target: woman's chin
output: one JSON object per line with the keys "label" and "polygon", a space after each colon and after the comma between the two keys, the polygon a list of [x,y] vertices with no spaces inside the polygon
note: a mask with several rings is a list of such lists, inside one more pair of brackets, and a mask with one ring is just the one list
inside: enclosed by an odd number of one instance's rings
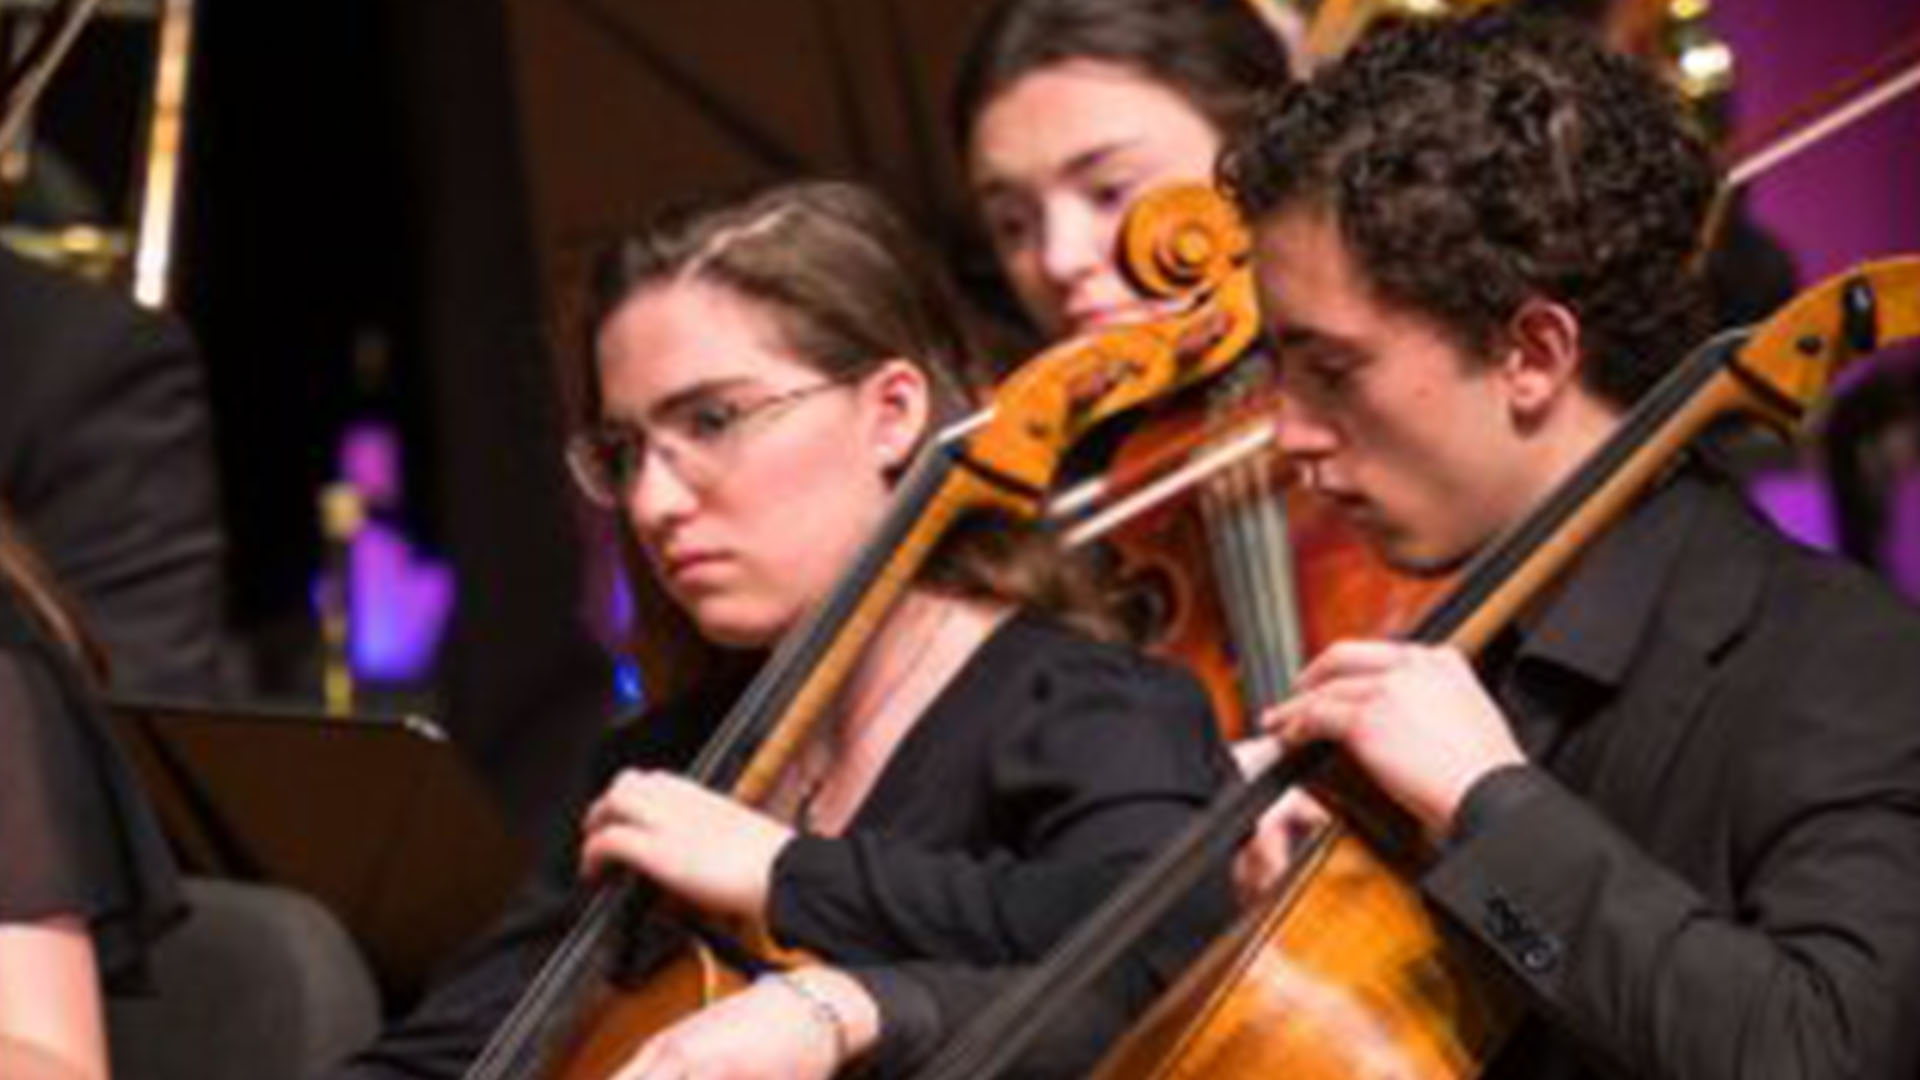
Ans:
{"label": "woman's chin", "polygon": [[739,605],[722,602],[696,603],[690,606],[689,613],[702,636],[712,643],[728,648],[757,649],[772,645],[784,631],[789,621],[764,610],[745,610]]}

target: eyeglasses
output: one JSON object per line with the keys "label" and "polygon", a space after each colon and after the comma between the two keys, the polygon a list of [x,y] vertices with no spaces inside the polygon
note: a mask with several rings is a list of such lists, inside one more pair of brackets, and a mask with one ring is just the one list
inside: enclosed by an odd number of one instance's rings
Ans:
{"label": "eyeglasses", "polygon": [[637,483],[650,453],[657,452],[682,483],[697,489],[708,489],[725,473],[755,418],[763,421],[822,392],[844,386],[847,380],[832,379],[749,401],[728,398],[723,391],[701,393],[670,403],[647,422],[607,421],[574,433],[568,440],[564,453],[574,482],[590,501],[607,509],[619,506]]}

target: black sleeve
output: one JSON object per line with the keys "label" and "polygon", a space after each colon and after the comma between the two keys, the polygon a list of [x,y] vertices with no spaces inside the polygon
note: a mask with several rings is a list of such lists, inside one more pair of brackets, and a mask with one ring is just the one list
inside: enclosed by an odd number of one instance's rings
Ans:
{"label": "black sleeve", "polygon": [[1796,655],[1778,651],[1752,663],[1723,690],[1741,744],[1725,747],[1720,759],[1741,777],[1725,847],[1736,884],[1730,905],[1719,904],[1548,772],[1533,766],[1500,770],[1481,780],[1463,803],[1463,827],[1422,883],[1426,894],[1505,969],[1535,1009],[1591,1058],[1621,1075],[1656,1075],[1697,1080],[1824,1076],[1912,1076],[1920,1060],[1920,1033],[1911,1020],[1920,995],[1920,810],[1919,641],[1910,618],[1876,624],[1855,610],[1851,619],[1817,618]]}
{"label": "black sleeve", "polygon": [[32,634],[0,584],[0,760],[7,776],[0,784],[0,923],[77,915],[89,924],[104,984],[112,991],[137,988],[144,980],[146,947],[183,912],[175,869],[158,828],[101,712],[54,648]]}

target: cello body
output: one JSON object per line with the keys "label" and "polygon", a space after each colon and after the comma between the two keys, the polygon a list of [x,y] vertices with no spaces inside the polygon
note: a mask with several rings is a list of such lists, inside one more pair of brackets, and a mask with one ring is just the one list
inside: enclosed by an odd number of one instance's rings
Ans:
{"label": "cello body", "polygon": [[582,1036],[549,1074],[550,1080],[602,1080],[615,1074],[654,1035],[704,1007],[741,990],[749,983],[745,976],[702,945],[694,944],[676,951],[663,965],[648,973],[644,981],[632,989],[603,995],[582,1019]]}
{"label": "cello body", "polygon": [[1114,1049],[1095,1074],[1098,1080],[1167,1080],[1208,1077],[1283,1076],[1308,1080],[1360,1077],[1400,1080],[1449,1080],[1477,1076],[1517,1016],[1517,1005],[1472,953],[1447,943],[1419,897],[1370,845],[1346,827],[1337,824],[1321,834],[1296,873],[1270,903],[1251,909],[1233,931],[1218,939]]}
{"label": "cello body", "polygon": [[[1280,892],[1212,945],[1137,1024],[1097,1071],[1098,1080],[1138,1080],[1232,1076],[1462,1078],[1476,1075],[1508,1027],[1512,1008],[1471,955],[1447,945],[1418,896],[1372,846],[1343,824],[1324,830]],[[1166,632],[1153,642],[1155,650],[1189,665],[1203,679],[1228,737],[1241,735],[1249,718],[1228,619],[1207,533],[1222,526],[1221,502],[1272,500],[1284,507],[1285,542],[1293,547],[1295,613],[1309,649],[1411,623],[1414,615],[1449,586],[1447,579],[1417,578],[1393,571],[1331,506],[1284,475],[1242,467],[1244,473],[1192,498],[1171,502],[1122,526],[1111,537],[1133,581],[1147,573],[1163,580]],[[1142,428],[1123,450],[1123,455],[1149,439],[1167,440],[1190,412]],[[1279,403],[1264,393],[1246,407],[1276,410]],[[1402,827],[1383,810],[1387,830]]]}

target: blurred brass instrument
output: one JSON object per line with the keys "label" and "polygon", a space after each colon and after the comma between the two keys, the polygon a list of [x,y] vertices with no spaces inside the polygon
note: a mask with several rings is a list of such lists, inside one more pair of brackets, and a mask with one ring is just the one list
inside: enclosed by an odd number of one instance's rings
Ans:
{"label": "blurred brass instrument", "polygon": [[1649,45],[1636,51],[1655,58],[1688,98],[1699,101],[1719,99],[1732,89],[1735,75],[1735,58],[1730,46],[1714,32],[1708,22],[1710,0],[1665,0],[1658,6],[1665,11],[1665,18],[1656,21]]}
{"label": "blurred brass instrument", "polygon": [[1709,24],[1711,0],[1248,0],[1255,10],[1286,38],[1304,73],[1343,53],[1379,21],[1460,16],[1513,2],[1545,14],[1564,15],[1591,26],[1612,48],[1647,59],[1693,101],[1706,102],[1720,98],[1732,87],[1735,56]]}
{"label": "blurred brass instrument", "polygon": [[[4,112],[0,114],[0,240],[25,255],[128,288],[138,302],[154,308],[166,304],[171,278],[193,23],[193,0],[0,0],[0,89],[4,89]],[[118,85],[88,85],[85,115],[67,117],[47,108],[49,88],[66,79],[104,70],[136,72]],[[103,160],[102,145],[127,160]]]}

